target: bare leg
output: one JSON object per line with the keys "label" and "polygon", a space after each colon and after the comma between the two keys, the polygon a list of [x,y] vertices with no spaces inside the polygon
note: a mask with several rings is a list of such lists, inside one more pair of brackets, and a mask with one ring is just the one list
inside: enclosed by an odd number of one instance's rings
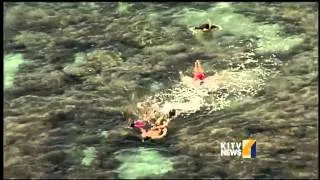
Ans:
{"label": "bare leg", "polygon": [[204,71],[202,66],[201,65],[200,60],[196,60],[194,68],[194,73],[203,73]]}

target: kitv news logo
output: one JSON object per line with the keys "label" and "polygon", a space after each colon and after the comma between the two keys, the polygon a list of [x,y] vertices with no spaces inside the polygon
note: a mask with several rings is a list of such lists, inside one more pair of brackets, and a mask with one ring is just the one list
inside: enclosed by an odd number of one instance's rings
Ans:
{"label": "kitv news logo", "polygon": [[248,139],[246,140],[242,140],[242,142],[221,142],[221,156],[242,156],[242,158],[256,158],[256,140],[252,139]]}

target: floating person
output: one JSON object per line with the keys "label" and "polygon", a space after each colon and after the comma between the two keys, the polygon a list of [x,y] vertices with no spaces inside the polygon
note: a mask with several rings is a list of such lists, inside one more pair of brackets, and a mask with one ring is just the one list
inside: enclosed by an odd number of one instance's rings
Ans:
{"label": "floating person", "polygon": [[152,139],[159,139],[163,137],[167,134],[167,128],[169,121],[166,121],[163,125],[156,123],[153,125],[151,125],[148,121],[140,120],[134,120],[130,119],[130,124],[127,128],[135,130],[133,131],[140,136],[142,140],[143,143],[145,141],[143,140]]}
{"label": "floating person", "polygon": [[148,139],[160,139],[164,137],[165,136],[166,136],[168,130],[167,129],[167,128],[169,121],[166,121],[165,124],[161,125],[159,125],[157,124],[150,129],[146,130],[145,129],[141,129],[142,131],[141,135],[142,141],[143,142]]}
{"label": "floating person", "polygon": [[194,30],[201,30],[203,32],[211,32],[213,30],[222,30],[222,27],[218,25],[214,24],[213,25],[209,19],[208,18],[208,23],[205,23],[198,26],[194,27],[190,29],[193,33],[193,34],[197,32]]}
{"label": "floating person", "polygon": [[201,66],[200,61],[201,60],[196,60],[195,65],[193,69],[193,78],[197,81],[199,80],[203,82],[203,81],[205,78],[206,77],[204,72],[204,68]]}
{"label": "floating person", "polygon": [[198,30],[198,29],[203,31],[204,32],[211,32],[211,31],[216,29],[220,30],[222,29],[221,26],[217,25],[212,24],[214,25],[210,25],[206,23],[204,24],[203,24],[199,26],[194,27],[194,29]]}
{"label": "floating person", "polygon": [[[135,120],[129,119],[128,120],[130,124],[127,128],[132,129],[134,130],[135,134],[139,134],[138,135],[142,140],[143,141],[149,139],[159,139],[164,137],[167,133],[167,127],[170,121],[177,115],[176,110],[173,109],[166,115],[163,114],[158,117],[160,118],[155,119],[153,123],[149,118],[148,120],[142,119]],[[153,117],[156,115],[153,115],[149,117]]]}
{"label": "floating person", "polygon": [[225,79],[226,77],[227,78],[228,76],[224,77],[224,73],[217,73],[213,75],[210,76],[206,75],[204,69],[201,65],[199,60],[196,60],[195,64],[193,68],[193,77],[192,77],[185,75],[180,71],[180,76],[181,84],[190,88],[205,88],[213,92],[221,88],[223,88],[224,84],[222,80],[223,79],[224,79],[226,80],[223,81],[229,81]]}
{"label": "floating person", "polygon": [[183,73],[182,72],[178,72],[180,73],[180,78],[182,82],[185,86],[191,87],[195,87],[202,86],[207,78],[205,74],[204,69],[201,65],[200,60],[196,60],[195,65],[194,65],[192,74],[193,78],[192,77],[183,75]]}
{"label": "floating person", "polygon": [[140,120],[141,119],[135,120],[130,119],[128,120],[130,123],[129,127],[126,128],[133,129],[139,133],[143,132],[142,131],[142,129],[151,129],[153,127],[148,121]]}

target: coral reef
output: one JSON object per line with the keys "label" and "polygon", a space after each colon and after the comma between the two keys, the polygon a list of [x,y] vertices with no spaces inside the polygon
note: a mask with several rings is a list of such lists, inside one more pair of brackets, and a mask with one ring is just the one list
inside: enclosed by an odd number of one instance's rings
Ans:
{"label": "coral reef", "polygon": [[123,162],[123,163],[119,168],[120,173],[118,178],[122,178],[126,179],[131,178],[135,179],[140,177],[153,176],[161,175],[173,170],[173,164],[170,159],[163,157],[157,151],[150,149],[144,148],[140,148],[132,151],[116,152],[120,154],[116,156],[117,159]]}
{"label": "coral reef", "polygon": [[20,64],[21,65],[25,61],[22,54],[9,54],[4,57],[4,86],[5,88],[9,88],[13,86],[16,73],[17,73]]}
{"label": "coral reef", "polygon": [[93,162],[96,157],[96,153],[97,153],[94,147],[89,147],[83,151],[84,155],[84,159],[83,157],[81,164],[85,165],[86,166],[90,166],[92,162]]}

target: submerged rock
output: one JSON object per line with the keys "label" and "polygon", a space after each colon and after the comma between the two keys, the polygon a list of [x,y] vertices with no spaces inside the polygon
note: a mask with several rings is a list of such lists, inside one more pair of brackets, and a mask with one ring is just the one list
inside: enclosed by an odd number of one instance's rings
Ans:
{"label": "submerged rock", "polygon": [[117,11],[116,9],[117,13],[122,14],[127,14],[128,13],[130,8],[132,5],[128,3],[124,2],[119,2],[118,4]]}
{"label": "submerged rock", "polygon": [[177,44],[166,44],[155,46],[148,47],[144,48],[144,52],[148,54],[151,54],[161,52],[159,51],[166,52],[168,54],[173,54],[182,52],[186,51],[187,47],[185,44],[179,43]]}
{"label": "submerged rock", "polygon": [[84,155],[84,159],[83,157],[81,164],[86,166],[90,166],[95,159],[96,157],[97,152],[95,148],[93,147],[88,147],[87,149],[83,150]]}
{"label": "submerged rock", "polygon": [[86,68],[82,67],[77,67],[70,65],[71,66],[67,66],[63,69],[63,73],[64,72],[69,75],[76,76],[83,76],[87,74],[87,72]]}
{"label": "submerged rock", "polygon": [[15,45],[18,46],[24,46],[28,48],[30,47],[39,46],[43,46],[49,43],[50,41],[50,36],[46,33],[38,33],[26,31],[22,31],[21,34],[17,35],[15,38]]}
{"label": "submerged rock", "polygon": [[21,54],[9,54],[4,57],[4,86],[5,88],[9,88],[13,86],[13,83],[15,78],[15,74],[17,73],[19,66],[19,65],[23,64],[25,60],[23,59],[23,55]]}
{"label": "submerged rock", "polygon": [[133,179],[154,175],[162,175],[171,171],[173,171],[173,162],[171,162],[171,160],[160,155],[160,153],[152,149],[142,148],[140,148],[136,150],[131,150],[123,151],[116,153],[116,159],[120,160],[123,164],[118,168],[119,174],[119,178],[126,179]]}
{"label": "submerged rock", "polygon": [[42,156],[41,159],[43,159],[49,161],[50,163],[57,164],[62,163],[60,162],[64,161],[65,157],[66,157],[66,153],[64,151],[58,150],[54,150],[56,151],[52,151]]}
{"label": "submerged rock", "polygon": [[122,130],[110,130],[108,134],[108,139],[112,140],[113,139],[121,139],[126,137],[132,135],[132,132],[124,129]]}
{"label": "submerged rock", "polygon": [[78,143],[88,145],[99,144],[100,142],[100,137],[95,135],[90,135],[92,136],[86,136],[78,138],[77,141]]}
{"label": "submerged rock", "polygon": [[74,76],[81,76],[96,75],[103,70],[106,70],[112,67],[117,66],[123,61],[119,54],[116,53],[112,51],[99,50],[95,50],[86,54],[84,53],[79,53],[75,54],[74,61],[73,63],[69,64],[66,65],[63,69],[64,72],[69,75]]}
{"label": "submerged rock", "polygon": [[103,69],[104,69],[120,65],[123,61],[120,55],[121,54],[116,53],[112,51],[102,50],[96,50],[87,54],[88,62],[99,62],[101,65]]}
{"label": "submerged rock", "polygon": [[109,134],[109,132],[107,131],[102,131],[100,135],[100,136],[104,138],[108,138]]}

